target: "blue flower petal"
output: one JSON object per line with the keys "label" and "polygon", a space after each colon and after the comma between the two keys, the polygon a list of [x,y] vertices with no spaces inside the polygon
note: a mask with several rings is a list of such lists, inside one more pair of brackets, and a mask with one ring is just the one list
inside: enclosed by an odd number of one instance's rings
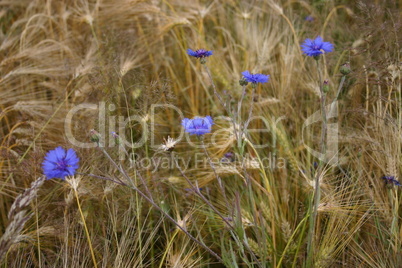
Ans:
{"label": "blue flower petal", "polygon": [[187,54],[191,56],[196,57],[196,52],[190,49],[187,49]]}
{"label": "blue flower petal", "polygon": [[182,121],[182,125],[184,128],[188,128],[187,127],[190,121],[190,119],[186,118],[185,117]]}
{"label": "blue flower petal", "polygon": [[60,146],[54,149],[54,156],[56,160],[62,160],[65,156],[66,153],[64,149]]}
{"label": "blue flower petal", "polygon": [[332,44],[328,42],[324,42],[321,47],[321,49],[322,49],[326,52],[332,52],[333,48],[333,45]]}
{"label": "blue flower petal", "polygon": [[213,123],[214,125],[212,117],[210,116],[206,116],[205,119],[209,121],[208,122],[212,125]]}
{"label": "blue flower petal", "polygon": [[246,71],[242,72],[242,75],[245,77],[247,77],[251,75],[247,69]]}

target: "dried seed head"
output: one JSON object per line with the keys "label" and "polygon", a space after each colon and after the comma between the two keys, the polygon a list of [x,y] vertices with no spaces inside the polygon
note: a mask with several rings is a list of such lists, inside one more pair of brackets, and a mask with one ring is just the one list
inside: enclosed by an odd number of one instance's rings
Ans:
{"label": "dried seed head", "polygon": [[175,140],[169,136],[168,135],[167,141],[164,137],[164,142],[159,148],[159,150],[161,150],[169,152],[173,151],[178,141],[176,140]]}

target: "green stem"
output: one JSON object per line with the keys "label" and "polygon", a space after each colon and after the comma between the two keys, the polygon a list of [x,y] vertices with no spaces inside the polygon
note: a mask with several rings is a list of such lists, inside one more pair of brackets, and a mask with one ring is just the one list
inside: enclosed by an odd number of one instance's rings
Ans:
{"label": "green stem", "polygon": [[221,179],[219,175],[217,174],[215,166],[212,161],[207,150],[203,140],[203,138],[200,138],[201,143],[205,154],[211,167],[218,182],[218,184],[222,193],[223,197],[225,201],[226,206],[228,209],[230,208],[225,189]]}
{"label": "green stem", "polygon": [[213,81],[211,73],[209,69],[206,65],[207,64],[202,64],[204,67],[207,73],[212,85],[214,92],[215,96],[217,97],[220,102],[222,106],[226,108],[225,102],[224,102],[222,98],[217,91],[215,83]]}
{"label": "green stem", "polygon": [[[219,101],[226,111],[227,111],[228,115],[230,115],[232,114],[229,107],[227,106],[222,97],[217,91],[215,84],[213,81],[211,73],[209,69],[205,63],[201,65],[203,65],[207,73],[214,91],[215,96],[217,97]],[[233,126],[233,130],[237,141],[238,140],[242,137],[237,136],[241,133],[239,133],[237,131],[236,126],[241,126],[238,124],[236,124],[236,120],[230,116]],[[243,90],[245,91],[245,87]]]}
{"label": "green stem", "polygon": [[78,196],[76,188],[73,187],[75,195],[77,202],[78,207],[81,217],[84,227],[88,243],[89,248],[91,253],[92,260],[93,262],[94,268],[97,268],[97,264],[91,241],[88,229],[86,223],[81,207]]}
{"label": "green stem", "polygon": [[341,92],[342,88],[346,78],[346,75],[343,75],[340,82],[337,93],[336,97],[334,101],[337,101],[339,98],[339,96]]}
{"label": "green stem", "polygon": [[241,97],[239,101],[237,113],[235,117],[235,120],[236,118],[238,123],[237,125],[239,128],[237,131],[235,123],[234,125],[234,132],[236,137],[237,143],[237,145],[241,154],[242,155],[243,155],[242,146],[243,145],[242,141],[243,131],[241,128],[241,111],[242,103],[246,94],[246,86],[243,86],[242,89],[242,93]]}
{"label": "green stem", "polygon": [[179,231],[177,228],[176,230],[169,242],[165,250],[161,260],[160,263],[159,268],[162,268],[164,266],[166,257],[173,243],[173,242]]}
{"label": "green stem", "polygon": [[304,222],[306,221],[306,217],[302,219],[296,228],[293,233],[288,240],[287,246],[286,244],[284,251],[283,249],[282,255],[279,260],[277,265],[275,266],[278,268],[280,268],[284,257],[286,256],[287,251],[292,243],[294,243],[294,238],[296,234],[300,228],[304,227]]}
{"label": "green stem", "polygon": [[317,65],[317,69],[319,77],[320,97],[320,102],[322,119],[320,147],[321,157],[319,158],[319,162],[314,181],[314,191],[312,207],[313,207],[312,215],[310,219],[308,240],[307,251],[308,255],[307,258],[306,267],[312,267],[312,263],[314,258],[314,239],[316,232],[315,233],[318,211],[318,207],[320,200],[321,195],[320,186],[320,179],[324,164],[326,153],[326,144],[325,140],[327,132],[327,120],[325,107],[326,95],[323,89],[322,79],[320,69],[319,62],[320,61],[316,60]]}

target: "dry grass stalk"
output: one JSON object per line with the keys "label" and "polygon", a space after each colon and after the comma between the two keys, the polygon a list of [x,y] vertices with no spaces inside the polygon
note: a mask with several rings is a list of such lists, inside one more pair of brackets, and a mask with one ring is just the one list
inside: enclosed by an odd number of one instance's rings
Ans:
{"label": "dry grass stalk", "polygon": [[33,216],[29,214],[26,209],[27,209],[29,205],[36,196],[39,189],[45,180],[45,176],[41,176],[36,180],[32,183],[30,188],[25,189],[25,191],[17,197],[12,205],[8,214],[9,222],[8,226],[5,231],[3,235],[0,239],[0,263],[9,249],[17,240],[26,222]]}

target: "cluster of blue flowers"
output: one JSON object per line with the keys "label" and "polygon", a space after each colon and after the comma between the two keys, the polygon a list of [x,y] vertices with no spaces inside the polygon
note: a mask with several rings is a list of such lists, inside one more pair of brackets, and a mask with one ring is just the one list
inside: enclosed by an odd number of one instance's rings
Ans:
{"label": "cluster of blue flowers", "polygon": [[[43,172],[47,179],[58,178],[65,179],[65,177],[74,175],[79,166],[79,159],[74,149],[70,149],[66,150],[59,146],[53,150],[49,151],[46,155],[42,164]],[[212,126],[214,123],[211,116],[204,117],[196,117],[192,119],[184,118],[181,123],[187,133],[194,135],[200,136],[211,132]],[[333,49],[333,45],[328,42],[324,42],[322,38],[319,35],[315,40],[308,39],[301,45],[303,53],[309,56],[316,57],[324,53],[331,52]],[[252,83],[254,87],[259,83],[266,83],[270,80],[270,75],[258,74],[260,73],[252,74],[247,70],[242,73],[243,77],[241,81],[243,85],[247,85],[247,83]],[[204,60],[213,54],[213,52],[203,49],[199,49],[194,51],[190,49],[187,49],[187,54],[198,59]],[[388,179],[388,181],[394,182],[396,185],[396,180]]]}
{"label": "cluster of blue flowers", "polygon": [[[191,135],[195,135],[200,136],[211,132],[212,125],[214,124],[210,115],[205,117],[196,117],[192,119],[186,118],[182,120],[182,125],[187,133]],[[251,82],[254,86],[258,83],[265,83],[269,81],[270,76],[262,74],[252,74],[248,71],[244,71],[242,73],[243,77],[242,79],[246,84]],[[199,49],[194,51],[191,49],[187,49],[187,55],[200,59],[204,59],[214,54],[210,51],[203,49]]]}

